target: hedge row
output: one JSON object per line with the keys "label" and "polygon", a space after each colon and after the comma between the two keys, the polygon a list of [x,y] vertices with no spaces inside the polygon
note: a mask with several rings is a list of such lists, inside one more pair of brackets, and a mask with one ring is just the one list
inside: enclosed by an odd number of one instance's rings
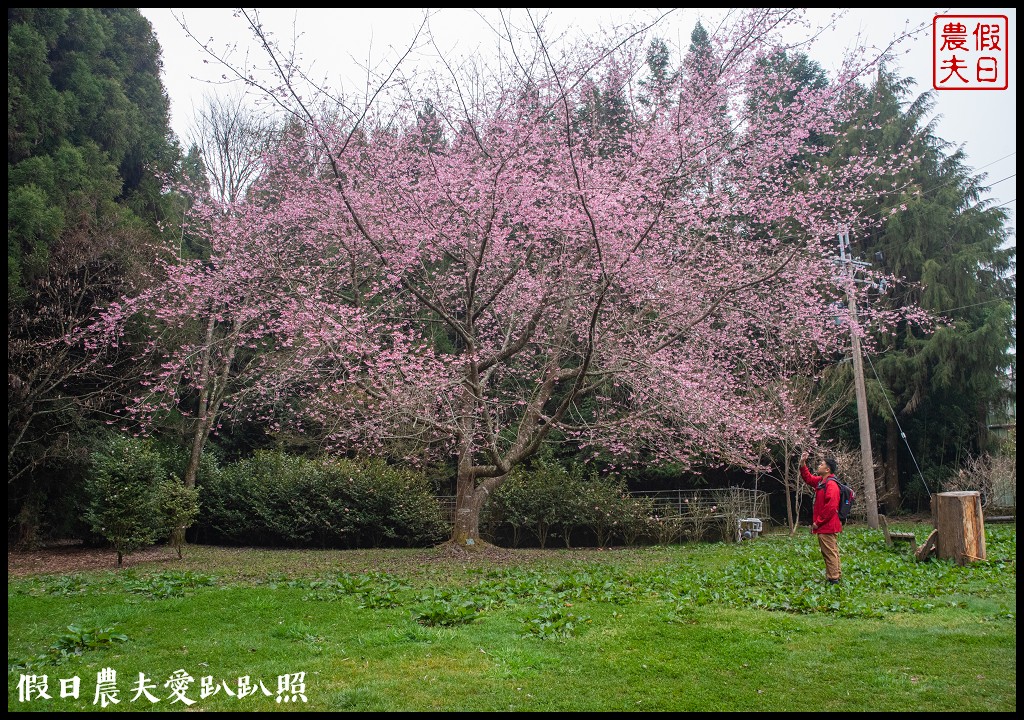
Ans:
{"label": "hedge row", "polygon": [[353,460],[324,457],[312,460],[275,451],[258,451],[251,457],[216,470],[203,473],[199,481],[202,508],[195,530],[197,536],[208,542],[245,545],[340,548],[432,545],[450,533],[428,481],[418,473],[393,467],[380,460]]}
{"label": "hedge row", "polygon": [[[156,445],[147,440],[115,438],[92,456],[86,517],[94,531],[126,553],[169,534],[177,546],[187,526],[191,540],[215,544],[325,548],[418,547],[433,545],[450,536],[451,527],[426,475],[375,459],[308,458],[265,449],[237,462],[221,466],[211,455],[204,455],[195,490],[186,493],[179,479],[184,461],[180,448]],[[517,546],[528,544],[545,547],[554,541],[568,546],[654,543],[667,544],[684,538],[701,539],[715,526],[709,513],[694,506],[687,517],[661,514],[651,499],[630,496],[622,479],[597,476],[576,465],[565,466],[548,458],[539,458],[528,466],[516,468],[491,497],[480,523],[483,536],[495,544]]]}
{"label": "hedge row", "polygon": [[529,543],[543,548],[553,541],[562,543],[567,547],[578,545],[605,547],[614,544],[668,544],[684,539],[699,540],[720,529],[712,509],[692,505],[686,515],[662,512],[650,498],[631,496],[623,480],[587,472],[577,465],[563,466],[548,459],[539,459],[527,467],[518,467],[493,495],[482,525],[487,538],[497,544],[517,546]]}

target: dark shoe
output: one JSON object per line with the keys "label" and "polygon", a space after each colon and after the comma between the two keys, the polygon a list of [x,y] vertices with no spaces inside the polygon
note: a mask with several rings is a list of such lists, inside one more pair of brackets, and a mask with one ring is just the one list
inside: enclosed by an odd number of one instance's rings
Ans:
{"label": "dark shoe", "polygon": [[841,580],[839,579],[828,579],[827,581],[829,585],[836,585],[840,584]]}

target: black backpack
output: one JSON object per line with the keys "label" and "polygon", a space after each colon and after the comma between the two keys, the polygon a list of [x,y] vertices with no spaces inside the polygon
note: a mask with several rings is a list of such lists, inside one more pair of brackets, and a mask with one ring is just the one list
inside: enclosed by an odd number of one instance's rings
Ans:
{"label": "black backpack", "polygon": [[835,481],[839,488],[840,494],[838,510],[838,515],[842,524],[845,525],[849,517],[852,505],[855,499],[855,492],[850,486],[842,482],[837,477],[833,476],[830,478]]}

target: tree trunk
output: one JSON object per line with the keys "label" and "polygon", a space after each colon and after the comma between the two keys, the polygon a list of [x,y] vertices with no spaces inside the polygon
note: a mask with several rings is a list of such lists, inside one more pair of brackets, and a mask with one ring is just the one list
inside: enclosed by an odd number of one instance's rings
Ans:
{"label": "tree trunk", "polygon": [[793,509],[790,518],[790,537],[795,537],[798,529],[800,512],[802,507],[803,489],[803,481],[799,474],[799,466],[797,466],[794,472],[790,475],[790,466],[787,461],[787,478],[792,477],[793,499]]}
{"label": "tree trunk", "polygon": [[196,417],[196,425],[191,446],[190,457],[183,480],[186,487],[190,489],[194,487],[203,448],[206,442],[208,430],[207,421],[207,412],[209,408],[209,401],[212,391],[213,374],[211,370],[212,363],[213,339],[216,326],[216,317],[211,306],[206,331],[205,340],[199,377],[201,388]]}
{"label": "tree trunk", "polygon": [[452,542],[462,546],[474,544],[479,540],[479,504],[475,490],[475,480],[471,472],[465,472],[461,462],[457,476],[455,509],[453,527]]}
{"label": "tree trunk", "polygon": [[44,503],[42,496],[36,489],[36,482],[30,476],[29,483],[29,491],[16,518],[18,535],[17,546],[23,549],[34,549],[37,543],[41,521],[41,515]]}
{"label": "tree trunk", "polygon": [[170,544],[175,548],[179,560],[183,559],[183,549],[185,542],[185,535],[187,528],[183,526],[177,526],[172,531],[170,538]]}
{"label": "tree trunk", "polygon": [[451,542],[461,546],[470,546],[480,543],[480,535],[479,531],[481,514],[487,500],[495,489],[503,483],[507,475],[483,478],[479,483],[470,458],[471,454],[467,452],[460,456],[458,465],[455,508]]}
{"label": "tree trunk", "polygon": [[183,480],[186,487],[190,489],[195,486],[202,453],[220,409],[226,390],[234,357],[237,350],[238,330],[234,331],[219,373],[214,372],[212,359],[214,331],[216,327],[216,318],[212,314],[207,326],[206,341],[200,375],[202,387],[196,417],[196,424],[189,461]]}
{"label": "tree trunk", "polygon": [[190,489],[195,486],[197,476],[201,458],[205,443],[208,437],[208,430],[205,415],[197,419],[196,427],[194,431],[189,460],[183,480],[185,487]]}
{"label": "tree trunk", "polygon": [[899,485],[899,474],[898,455],[900,436],[899,428],[895,420],[889,420],[887,424],[886,458],[883,478],[884,494],[883,502],[887,514],[898,512],[902,500]]}
{"label": "tree trunk", "polygon": [[787,516],[787,522],[790,529],[790,535],[793,536],[796,531],[796,519],[794,513],[794,499],[791,495],[791,489],[795,484],[795,479],[791,484],[791,466],[790,457],[792,453],[789,444],[785,443],[785,449],[783,475],[784,494]]}
{"label": "tree trunk", "polygon": [[970,562],[985,559],[986,553],[984,531],[984,524],[979,491],[957,491],[941,493],[934,496],[936,507],[935,517],[938,531],[936,549],[937,558],[952,558],[959,566]]}

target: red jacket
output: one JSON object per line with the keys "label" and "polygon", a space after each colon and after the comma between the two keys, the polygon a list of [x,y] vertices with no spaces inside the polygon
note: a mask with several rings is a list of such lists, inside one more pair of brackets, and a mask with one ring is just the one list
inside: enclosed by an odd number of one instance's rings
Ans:
{"label": "red jacket", "polygon": [[809,485],[815,489],[815,498],[812,511],[812,519],[817,528],[811,532],[818,534],[834,534],[842,531],[842,524],[838,516],[838,511],[840,496],[838,482],[827,482],[835,476],[831,474],[824,477],[813,475],[804,463],[800,468],[801,478]]}

